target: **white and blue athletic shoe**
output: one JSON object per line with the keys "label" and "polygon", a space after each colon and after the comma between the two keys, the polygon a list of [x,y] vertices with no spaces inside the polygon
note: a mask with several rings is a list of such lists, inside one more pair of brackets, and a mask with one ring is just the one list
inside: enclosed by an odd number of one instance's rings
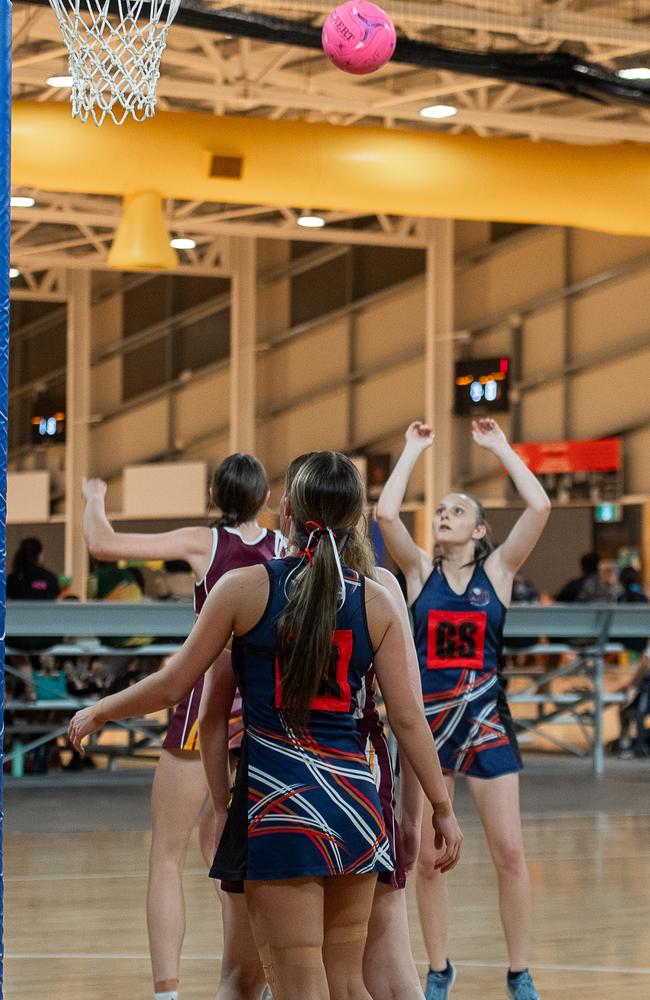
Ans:
{"label": "white and blue athletic shoe", "polygon": [[425,1000],[447,1000],[456,978],[456,969],[448,959],[446,969],[442,972],[438,972],[431,970],[428,971],[425,988]]}

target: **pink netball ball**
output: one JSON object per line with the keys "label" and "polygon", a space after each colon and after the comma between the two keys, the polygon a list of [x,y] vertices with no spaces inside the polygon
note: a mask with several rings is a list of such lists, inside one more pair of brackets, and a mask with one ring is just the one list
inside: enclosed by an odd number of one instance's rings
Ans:
{"label": "pink netball ball", "polygon": [[361,75],[374,72],[387,63],[393,54],[396,44],[396,32],[391,18],[378,6],[365,0],[352,0],[335,8],[326,19],[322,32],[322,42],[323,48],[330,61],[340,69],[352,74]]}

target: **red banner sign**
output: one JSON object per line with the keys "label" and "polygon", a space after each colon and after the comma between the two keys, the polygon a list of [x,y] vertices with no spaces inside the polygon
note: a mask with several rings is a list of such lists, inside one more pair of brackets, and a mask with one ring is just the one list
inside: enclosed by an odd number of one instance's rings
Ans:
{"label": "red banner sign", "polygon": [[527,444],[514,444],[513,448],[531,470],[536,474],[602,471],[617,471],[621,469],[621,438],[607,438],[606,439]]}

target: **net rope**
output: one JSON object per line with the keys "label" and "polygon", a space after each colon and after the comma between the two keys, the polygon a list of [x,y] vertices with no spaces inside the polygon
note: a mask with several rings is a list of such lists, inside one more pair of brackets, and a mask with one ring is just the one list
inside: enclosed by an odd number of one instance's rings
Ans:
{"label": "net rope", "polygon": [[156,87],[160,74],[160,62],[167,40],[168,30],[179,8],[180,0],[72,0],[49,0],[60,25],[69,56],[69,67],[72,78],[71,99],[73,117],[86,121],[90,118],[99,126],[108,115],[118,126],[130,117],[139,122],[154,115],[156,106]]}

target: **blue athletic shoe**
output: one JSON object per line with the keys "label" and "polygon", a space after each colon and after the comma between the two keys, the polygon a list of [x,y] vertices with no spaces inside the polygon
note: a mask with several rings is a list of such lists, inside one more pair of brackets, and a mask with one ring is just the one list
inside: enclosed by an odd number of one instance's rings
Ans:
{"label": "blue athletic shoe", "polygon": [[443,973],[430,970],[427,975],[425,990],[425,996],[426,1000],[447,1000],[451,989],[454,984],[456,977],[456,969],[448,960],[446,968]]}
{"label": "blue athletic shoe", "polygon": [[526,969],[525,971],[515,974],[508,972],[507,979],[508,996],[514,1000],[542,1000],[529,973]]}

